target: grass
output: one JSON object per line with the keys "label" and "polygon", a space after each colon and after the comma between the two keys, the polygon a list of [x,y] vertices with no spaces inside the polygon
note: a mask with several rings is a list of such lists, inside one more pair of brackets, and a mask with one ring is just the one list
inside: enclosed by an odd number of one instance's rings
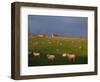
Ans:
{"label": "grass", "polygon": [[[73,38],[57,37],[52,38],[50,37],[42,37],[44,38],[36,37],[29,37],[28,40],[28,51],[33,52],[39,52],[40,54],[40,56],[38,57],[33,57],[33,55],[32,54],[28,55],[28,66],[38,66],[53,65],[65,65],[69,64],[67,65],[72,64],[86,64],[87,62],[87,40],[84,38]],[[66,58],[62,58],[62,54],[66,52],[67,53],[72,53],[76,55],[76,59],[75,62],[70,61]],[[54,61],[51,61],[47,59],[47,55],[48,53],[51,54],[55,55],[55,57]]]}

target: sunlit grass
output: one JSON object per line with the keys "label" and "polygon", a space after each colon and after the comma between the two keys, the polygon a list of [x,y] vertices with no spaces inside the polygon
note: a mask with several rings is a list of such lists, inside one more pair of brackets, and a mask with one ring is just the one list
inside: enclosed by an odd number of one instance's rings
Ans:
{"label": "sunlit grass", "polygon": [[[33,52],[37,52],[41,54],[39,58],[37,57],[33,57],[31,53],[31,55],[29,55],[28,64],[30,66],[37,66],[52,65],[57,65],[72,64],[86,64],[87,62],[87,42],[86,38],[73,38],[57,37],[52,38],[50,37],[41,37],[43,38],[37,37],[29,37],[28,40],[28,51]],[[60,56],[64,53],[72,53],[76,55],[76,61],[74,62],[69,62],[67,58],[65,59]],[[51,62],[48,60],[46,55],[49,53],[55,55],[55,60]]]}

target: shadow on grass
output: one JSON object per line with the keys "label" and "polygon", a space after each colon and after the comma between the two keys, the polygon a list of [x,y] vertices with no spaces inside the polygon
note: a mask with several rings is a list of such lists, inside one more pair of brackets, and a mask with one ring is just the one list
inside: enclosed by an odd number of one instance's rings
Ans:
{"label": "shadow on grass", "polygon": [[85,56],[79,56],[75,58],[77,59],[73,62],[74,61],[69,61],[66,56],[66,58],[63,58],[59,56],[55,57],[56,58],[52,61],[53,60],[48,60],[47,57],[42,55],[43,56],[34,57],[33,55],[29,55],[28,58],[28,66],[42,66],[55,65],[69,65],[82,64],[87,64],[88,62],[88,58]]}

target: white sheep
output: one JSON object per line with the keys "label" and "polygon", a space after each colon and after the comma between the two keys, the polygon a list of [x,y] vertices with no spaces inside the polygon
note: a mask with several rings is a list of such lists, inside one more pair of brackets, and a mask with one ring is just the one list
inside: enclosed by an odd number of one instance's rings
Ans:
{"label": "white sheep", "polygon": [[54,55],[48,54],[47,53],[47,57],[48,59],[53,61],[55,57]]}
{"label": "white sheep", "polygon": [[40,56],[40,53],[34,52],[33,51],[33,55],[36,56]]}
{"label": "white sheep", "polygon": [[75,62],[76,56],[75,54],[67,54],[67,57],[69,61],[71,61]]}
{"label": "white sheep", "polygon": [[62,56],[64,58],[68,58],[69,61],[73,61],[74,63],[76,56],[75,54],[71,54],[63,53]]}

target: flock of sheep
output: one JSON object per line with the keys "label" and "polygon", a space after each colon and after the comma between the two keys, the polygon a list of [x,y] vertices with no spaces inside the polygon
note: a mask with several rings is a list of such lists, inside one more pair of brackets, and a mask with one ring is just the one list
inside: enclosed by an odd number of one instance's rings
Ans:
{"label": "flock of sheep", "polygon": [[[75,62],[76,56],[75,54],[64,53],[60,56],[63,58],[65,58],[69,60],[70,61]],[[46,57],[47,55],[47,59],[53,61],[55,59],[55,55],[51,54],[47,54]],[[31,54],[35,57],[40,57],[40,53],[34,52],[28,52],[28,54]]]}

